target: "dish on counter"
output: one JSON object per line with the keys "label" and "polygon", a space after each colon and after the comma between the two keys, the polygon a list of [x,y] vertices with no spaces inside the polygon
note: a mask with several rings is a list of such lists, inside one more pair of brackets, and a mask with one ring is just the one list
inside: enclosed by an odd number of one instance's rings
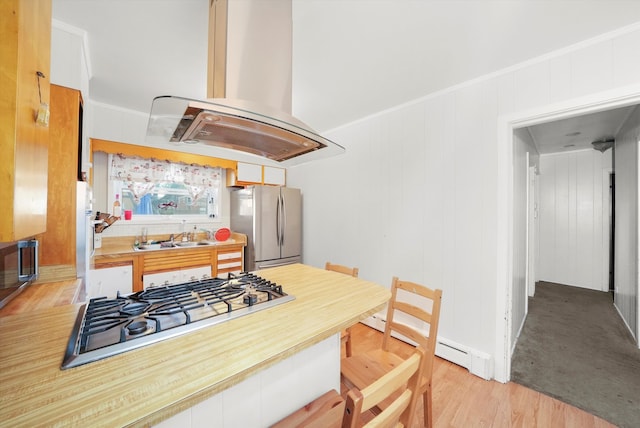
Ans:
{"label": "dish on counter", "polygon": [[231,235],[231,233],[230,229],[226,228],[220,228],[215,232],[214,236],[216,241],[227,241]]}

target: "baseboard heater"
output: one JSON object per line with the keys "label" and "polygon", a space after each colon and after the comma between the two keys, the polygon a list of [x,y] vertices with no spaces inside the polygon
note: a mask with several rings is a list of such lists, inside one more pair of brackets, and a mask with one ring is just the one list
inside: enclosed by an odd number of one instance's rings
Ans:
{"label": "baseboard heater", "polygon": [[[447,339],[439,336],[437,342],[435,353],[437,356],[467,369],[471,373],[484,379],[489,380],[493,378],[493,367],[492,360],[490,355],[481,351],[475,350]],[[376,314],[361,321],[361,323],[380,331],[384,331],[385,323],[385,319]],[[393,334],[394,337],[407,343],[415,345],[411,340],[399,335]]]}

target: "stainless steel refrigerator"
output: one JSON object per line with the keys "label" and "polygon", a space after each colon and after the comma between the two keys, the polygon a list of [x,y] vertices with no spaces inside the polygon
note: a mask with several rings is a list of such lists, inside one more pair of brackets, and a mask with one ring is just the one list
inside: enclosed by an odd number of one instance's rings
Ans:
{"label": "stainless steel refrigerator", "polygon": [[85,283],[84,286],[87,287],[87,277],[90,264],[90,260],[93,255],[94,243],[92,214],[92,191],[86,182],[78,181],[77,184],[76,197],[77,201],[76,212],[76,255],[77,277],[83,279]]}
{"label": "stainless steel refrigerator", "polygon": [[245,270],[250,271],[301,262],[302,236],[302,199],[300,190],[291,188],[274,186],[250,186],[243,189],[236,189],[231,192],[230,217],[230,226],[232,231],[242,233],[247,236],[247,245],[245,249]]}

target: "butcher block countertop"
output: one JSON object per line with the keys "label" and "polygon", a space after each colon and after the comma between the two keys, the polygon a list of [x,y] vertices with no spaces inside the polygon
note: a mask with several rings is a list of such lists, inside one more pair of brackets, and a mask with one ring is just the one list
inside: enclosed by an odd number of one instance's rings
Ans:
{"label": "butcher block countertop", "polygon": [[284,291],[295,296],[295,300],[245,316],[89,364],[65,370],[59,368],[80,305],[69,305],[38,310],[33,312],[0,317],[0,419],[5,426],[149,426],[191,407],[205,399],[236,384],[263,369],[331,336],[381,309],[390,297],[390,292],[379,284],[301,264],[295,264],[255,272],[283,286]]}
{"label": "butcher block countertop", "polygon": [[[193,249],[222,249],[237,245],[245,246],[247,242],[247,237],[243,234],[232,232],[230,239],[226,241],[219,242],[210,246],[201,246],[185,247],[174,249],[135,251],[133,245],[134,237],[115,237],[103,238],[101,248],[95,249],[94,258],[101,260],[112,258],[117,258],[125,256],[135,256],[152,253],[156,251],[170,252],[179,251],[183,251]],[[155,240],[167,239],[167,236],[164,235],[160,236],[151,236],[150,239]]]}

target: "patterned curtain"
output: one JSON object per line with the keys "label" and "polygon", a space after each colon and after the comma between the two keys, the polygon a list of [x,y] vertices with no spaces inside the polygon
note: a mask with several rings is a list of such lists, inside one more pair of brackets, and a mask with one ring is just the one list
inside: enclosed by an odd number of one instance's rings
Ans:
{"label": "patterned curtain", "polygon": [[193,203],[203,196],[214,191],[220,184],[222,172],[220,167],[211,167],[193,164],[175,163],[153,159],[145,159],[118,154],[109,156],[110,167],[109,169],[110,179],[122,181],[127,188],[133,193],[136,204],[158,184],[163,183],[181,183],[187,188]]}

